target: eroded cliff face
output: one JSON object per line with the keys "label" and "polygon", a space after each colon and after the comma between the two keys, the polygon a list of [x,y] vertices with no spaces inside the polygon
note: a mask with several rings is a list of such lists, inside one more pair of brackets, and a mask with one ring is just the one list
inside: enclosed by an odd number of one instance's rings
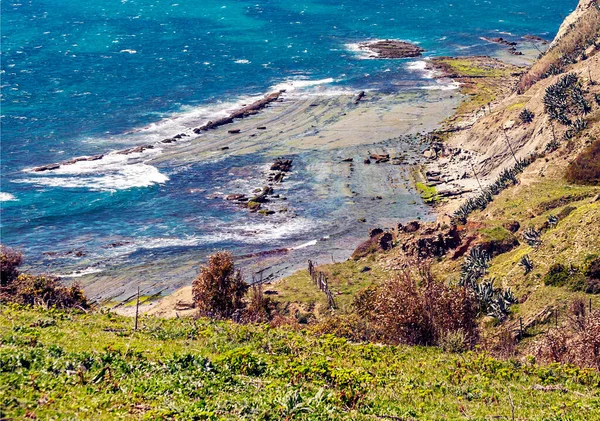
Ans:
{"label": "eroded cliff face", "polygon": [[[600,39],[600,9],[596,0],[582,0],[576,9],[566,20],[548,52],[523,74],[513,93],[495,104],[468,129],[459,131],[449,138],[448,145],[475,152],[479,156],[473,164],[480,177],[486,181],[492,181],[497,174],[510,165],[514,164],[511,148],[520,160],[535,152],[541,153],[552,139],[563,139],[569,127],[551,121],[544,108],[544,97],[547,88],[569,73],[576,74],[590,96],[600,91],[600,57],[598,43]],[[595,118],[586,117],[589,122],[585,136],[598,136],[600,129]],[[531,122],[521,122],[520,115],[524,109],[531,111],[534,116]],[[521,93],[518,87],[524,87]]]}
{"label": "eroded cliff face", "polygon": [[580,0],[580,1],[576,8],[565,20],[561,25],[557,34],[550,46],[550,48],[554,46],[558,41],[561,38],[568,32],[571,25],[576,23],[590,7],[594,7],[598,6],[598,0]]}

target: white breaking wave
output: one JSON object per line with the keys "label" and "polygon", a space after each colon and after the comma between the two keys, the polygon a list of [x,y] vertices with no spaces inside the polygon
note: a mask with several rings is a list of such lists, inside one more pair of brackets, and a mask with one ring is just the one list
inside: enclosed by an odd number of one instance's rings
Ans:
{"label": "white breaking wave", "polygon": [[46,171],[35,177],[29,177],[15,182],[29,183],[41,186],[71,188],[86,188],[93,191],[110,191],[141,187],[146,187],[156,184],[164,183],[169,180],[168,176],[162,173],[156,168],[143,162],[136,162],[141,156],[158,153],[160,151],[148,150],[141,153],[136,153],[125,155],[114,153],[107,154],[101,159],[93,161],[81,161],[67,165],[61,165],[57,170]]}
{"label": "white breaking wave", "polygon": [[317,244],[319,242],[316,240],[312,240],[297,246],[290,248],[293,250],[297,250],[313,246]]}
{"label": "white breaking wave", "polygon": [[4,192],[0,192],[0,202],[13,201],[18,201],[18,199],[12,194]]}
{"label": "white breaking wave", "polygon": [[[407,64],[406,67],[409,70],[423,73],[424,77],[428,79],[435,79],[438,74],[435,70],[427,69],[428,62],[425,60],[418,60]],[[460,87],[460,83],[448,78],[441,78],[435,80],[436,84],[421,87],[420,89],[429,90],[440,90],[444,91],[451,90],[455,90]]]}
{"label": "white breaking wave", "polygon": [[432,79],[436,77],[436,72],[431,69],[427,69],[428,62],[425,60],[419,60],[417,61],[411,62],[406,65],[406,67],[408,70],[422,73],[424,77],[428,79]]}
{"label": "white breaking wave", "polygon": [[442,90],[440,91],[456,90],[460,88],[460,83],[449,79],[441,79],[436,81],[436,85],[432,85],[423,87],[421,87],[421,89],[428,90]]}
{"label": "white breaking wave", "polygon": [[251,62],[249,60],[245,59],[240,59],[233,61],[238,64],[250,64]]}
{"label": "white breaking wave", "polygon": [[63,278],[75,278],[84,276],[90,274],[99,273],[103,271],[103,269],[95,268],[88,268],[80,271],[76,271],[72,273],[67,274],[63,274],[57,275],[58,277]]}

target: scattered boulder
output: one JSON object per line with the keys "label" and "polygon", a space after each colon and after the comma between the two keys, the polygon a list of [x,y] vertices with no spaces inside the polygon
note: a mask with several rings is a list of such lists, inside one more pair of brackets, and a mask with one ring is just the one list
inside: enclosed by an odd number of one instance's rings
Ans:
{"label": "scattered boulder", "polygon": [[372,238],[383,233],[384,231],[383,229],[379,228],[374,228],[369,231],[369,237]]}
{"label": "scattered boulder", "polygon": [[365,95],[365,91],[360,91],[356,97],[354,101],[354,104],[358,104],[362,98],[364,98],[366,94]]}
{"label": "scattered boulder", "polygon": [[516,233],[520,228],[520,224],[518,221],[514,220],[515,221],[510,221],[504,224],[503,223],[503,227],[512,233]]}
{"label": "scattered boulder", "polygon": [[417,221],[411,221],[406,225],[402,227],[402,231],[406,233],[413,233],[419,230],[420,228],[420,223]]}

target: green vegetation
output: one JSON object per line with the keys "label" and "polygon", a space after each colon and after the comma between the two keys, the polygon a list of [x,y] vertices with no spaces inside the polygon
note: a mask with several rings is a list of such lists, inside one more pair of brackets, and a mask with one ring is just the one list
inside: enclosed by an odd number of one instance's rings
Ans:
{"label": "green vegetation", "polygon": [[468,100],[462,102],[456,111],[455,120],[459,120],[465,116],[486,107],[498,97],[507,87],[511,85],[510,81],[514,73],[519,71],[519,68],[510,65],[494,59],[481,57],[465,57],[461,58],[445,57],[435,58],[433,62],[435,66],[451,77],[460,81],[461,83],[460,89],[463,94],[468,96]]}
{"label": "green vegetation", "polygon": [[419,192],[425,203],[431,204],[436,203],[440,201],[440,197],[437,192],[435,186],[428,186],[427,184],[420,182],[415,182],[415,186]]}
{"label": "green vegetation", "polygon": [[2,307],[0,321],[0,404],[7,418],[116,419],[278,420],[287,419],[327,420],[344,419],[368,420],[387,419],[470,419],[511,418],[513,404],[516,419],[543,420],[600,419],[600,375],[595,371],[554,364],[542,367],[533,362],[499,361],[479,353],[450,354],[435,348],[357,344],[327,335],[315,338],[309,331],[293,331],[261,325],[240,325],[206,319],[166,320],[142,317],[139,331],[133,332],[131,319],[108,314],[88,314],[11,306]]}

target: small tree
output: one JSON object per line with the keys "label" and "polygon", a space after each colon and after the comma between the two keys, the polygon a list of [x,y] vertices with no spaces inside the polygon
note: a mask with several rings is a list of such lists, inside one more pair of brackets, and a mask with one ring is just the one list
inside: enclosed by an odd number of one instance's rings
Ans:
{"label": "small tree", "polygon": [[208,258],[208,265],[201,266],[199,275],[193,283],[192,288],[193,297],[195,305],[201,315],[219,318],[229,318],[238,310],[242,309],[244,305],[242,300],[248,288],[248,284],[244,280],[240,271],[235,269],[231,253],[227,252],[218,252]]}

